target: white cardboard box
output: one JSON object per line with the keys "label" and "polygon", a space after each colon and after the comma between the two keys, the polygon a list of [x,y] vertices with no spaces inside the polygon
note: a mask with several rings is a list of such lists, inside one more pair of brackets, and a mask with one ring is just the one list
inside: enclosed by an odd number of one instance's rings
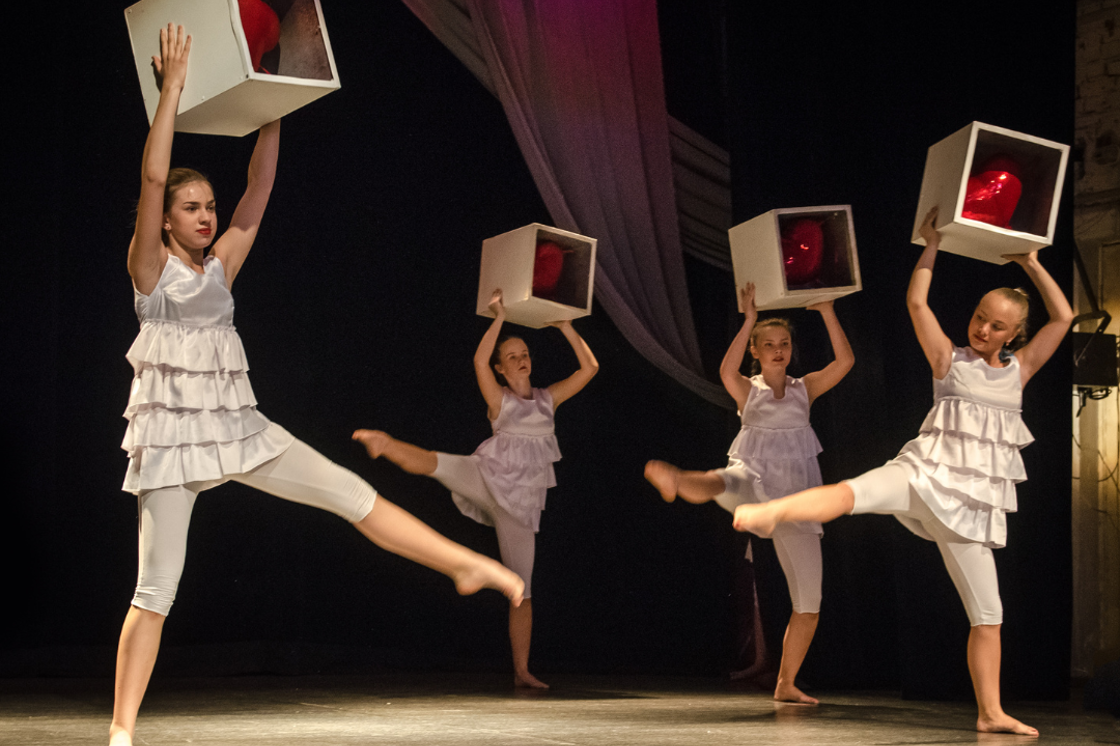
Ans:
{"label": "white cardboard box", "polygon": [[143,0],[125,10],[134,57],[149,121],[154,117],[160,93],[152,67],[151,58],[160,54],[159,31],[170,23],[183,26],[192,39],[188,73],[176,120],[176,131],[209,134],[242,136],[340,87],[328,35],[318,0],[296,0],[281,18],[278,66],[274,74],[254,72],[241,22],[238,0]]}
{"label": "white cardboard box", "polygon": [[[737,297],[742,311],[738,289],[753,281],[756,289],[755,302],[759,310],[807,306],[822,301],[838,298],[862,290],[850,205],[774,209],[730,229],[729,234]],[[823,261],[816,279],[799,285],[788,283],[781,241],[783,227],[805,218],[820,220],[824,239]]]}
{"label": "white cardboard box", "polygon": [[[1023,254],[1052,244],[1068,156],[1069,146],[979,122],[974,122],[929,148],[913,230],[912,242],[925,245],[918,231],[928,211],[935,205],[940,207],[936,226],[941,234],[940,250],[999,264],[1006,263],[1003,254]],[[988,159],[998,155],[1006,155],[1019,164],[1022,193],[1008,228],[962,217],[968,181]]]}
{"label": "white cardboard box", "polygon": [[[476,311],[480,316],[494,317],[487,307],[495,289],[502,289],[507,321],[533,328],[541,328],[553,321],[568,320],[589,315],[592,307],[597,239],[534,223],[483,241]],[[552,241],[564,250],[564,259],[559,282],[551,299],[533,296],[533,278],[537,244],[543,241]]]}

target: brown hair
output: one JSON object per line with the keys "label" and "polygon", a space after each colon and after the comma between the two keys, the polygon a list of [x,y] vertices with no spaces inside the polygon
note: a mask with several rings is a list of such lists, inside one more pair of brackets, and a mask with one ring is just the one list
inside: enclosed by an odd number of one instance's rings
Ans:
{"label": "brown hair", "polygon": [[1002,287],[990,291],[1012,302],[1020,308],[1021,314],[1017,335],[1004,346],[1010,353],[1024,346],[1028,340],[1028,326],[1027,322],[1029,311],[1029,296],[1023,288],[1014,288]]}
{"label": "brown hair", "polygon": [[[775,327],[779,327],[783,329],[790,335],[792,344],[793,332],[793,328],[788,319],[780,317],[770,317],[756,322],[751,331],[749,342],[751,346],[755,346],[759,333],[765,329]],[[751,374],[756,375],[761,372],[761,367],[757,358],[754,358],[751,368]],[[793,354],[796,350],[791,350],[791,363]]]}
{"label": "brown hair", "polygon": [[[175,196],[179,189],[188,184],[198,182],[205,183],[213,192],[213,187],[207,176],[196,170],[188,168],[174,168],[169,171],[165,185],[163,204],[163,212],[166,213],[170,211]],[[169,245],[169,234],[161,228],[161,237],[164,245]]]}
{"label": "brown hair", "polygon": [[504,376],[495,370],[495,366],[499,365],[501,361],[500,355],[502,346],[507,342],[515,339],[524,342],[524,340],[519,336],[511,334],[503,334],[497,340],[489,361],[492,370],[498,383],[503,386],[509,385]]}

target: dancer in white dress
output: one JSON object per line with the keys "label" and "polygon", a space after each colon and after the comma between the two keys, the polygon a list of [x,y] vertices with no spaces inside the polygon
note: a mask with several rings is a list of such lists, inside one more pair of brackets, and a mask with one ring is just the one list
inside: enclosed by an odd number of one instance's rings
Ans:
{"label": "dancer in white dress", "polygon": [[916,439],[909,442],[894,460],[855,479],[802,492],[761,505],[742,505],[735,510],[735,528],[765,535],[789,521],[828,521],[849,513],[892,513],[915,534],[936,542],[968,614],[971,626],[967,657],[978,706],[977,731],[1037,735],[1037,731],[1003,712],[999,687],[1002,610],[992,549],[1004,546],[1006,538],[1005,513],[1016,510],[1015,484],[1026,477],[1019,451],[1033,439],[1020,418],[1022,388],[1055,351],[1071,325],[1073,313],[1060,288],[1040,264],[1035,253],[1004,257],[1022,266],[1042,296],[1050,319],[1026,345],[1027,295],[1021,291],[1001,288],[984,295],[969,322],[967,347],[955,347],[942,330],[927,302],[940,237],[934,227],[937,208],[928,214],[920,230],[927,243],[911,278],[906,301],[917,336],[933,372],[935,402]]}
{"label": "dancer in white dress", "polygon": [[[731,513],[742,504],[758,503],[821,484],[817,455],[822,449],[809,423],[809,408],[815,399],[838,384],[854,365],[854,356],[830,300],[807,307],[821,313],[830,337],[835,360],[823,369],[795,380],[786,374],[792,351],[792,341],[788,321],[773,318],[758,322],[753,282],[740,290],[745,322],[730,346],[721,365],[721,379],[739,407],[743,427],[730,448],[728,467],[711,471],[684,471],[663,461],[650,461],[644,474],[668,502],[679,496],[692,503],[716,502]],[[819,522],[788,524],[772,534],[775,549],[788,583],[793,609],[783,642],[783,652],[774,696],[776,700],[815,705],[819,702],[796,687],[795,680],[813,638],[819,619],[822,571]],[[748,379],[740,370],[748,345],[762,372]]]}
{"label": "dancer in white dress", "polygon": [[164,620],[172,604],[185,559],[188,524],[198,492],[233,479],[283,498],[336,512],[378,545],[450,576],[461,594],[491,586],[518,603],[524,585],[516,575],[494,561],[450,541],[382,497],[356,475],[332,463],[259,413],[248,378],[245,354],[233,324],[233,301],[229,291],[254,241],[275,177],[280,127],[278,120],[262,128],[250,163],[247,189],[233,214],[229,230],[214,243],[216,222],[213,189],[200,173],[186,169],[169,170],[175,116],[187,71],[190,40],[181,27],[169,26],[160,33],[161,54],[152,61],[162,78],[160,99],[145,146],[135,231],[127,261],[142,329],[127,355],[136,372],[125,416],[130,420],[123,445],[130,458],[124,489],[137,495],[140,513],[140,560],[136,591],[123,626],[118,650],[111,745],[132,744],[136,718],[158,651]]}
{"label": "dancer in white dress", "polygon": [[519,606],[510,605],[509,632],[515,675],[515,687],[548,688],[528,670],[532,628],[531,580],[535,554],[535,538],[548,487],[555,486],[553,463],[561,458],[552,426],[555,409],[583,389],[599,369],[591,350],[568,321],[554,323],[571,345],[581,366],[573,375],[542,390],[530,387],[531,362],[525,341],[517,337],[498,337],[506,315],[500,290],[496,290],[489,306],[496,318],[480,342],[474,358],[475,375],[486,403],[494,435],[482,443],[470,457],[430,451],[393,438],[382,431],[358,430],[352,436],[364,444],[371,458],[385,457],[409,473],[431,476],[448,488],[461,512],[479,522],[495,527],[503,563],[525,581],[524,600]]}

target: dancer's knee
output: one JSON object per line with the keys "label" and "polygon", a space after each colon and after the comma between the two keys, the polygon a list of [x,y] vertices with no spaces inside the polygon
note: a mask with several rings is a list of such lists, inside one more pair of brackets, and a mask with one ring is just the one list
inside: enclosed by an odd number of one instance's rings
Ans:
{"label": "dancer's knee", "polygon": [[168,615],[176,595],[178,580],[178,575],[170,576],[166,575],[144,576],[139,580],[131,604],[139,609],[155,613],[165,617]]}
{"label": "dancer's knee", "polygon": [[729,466],[728,468],[709,471],[708,473],[720,477],[723,483],[723,491],[713,497],[713,501],[726,511],[733,513],[738,506],[746,504],[754,504],[765,502],[766,498],[757,475],[752,471],[744,467]]}
{"label": "dancer's knee", "polygon": [[1001,600],[998,595],[993,598],[983,598],[966,600],[965,604],[971,627],[994,626],[1002,625],[1003,618],[1003,610]]}
{"label": "dancer's knee", "polygon": [[838,486],[846,489],[851,494],[846,505],[848,514],[878,513],[883,514],[906,512],[910,506],[910,495],[909,474],[904,467],[894,464],[889,464],[872,470],[852,479],[841,482]]}
{"label": "dancer's knee", "polygon": [[795,613],[809,615],[819,615],[822,597],[819,591],[812,593],[808,593],[804,592],[791,596],[792,608]]}

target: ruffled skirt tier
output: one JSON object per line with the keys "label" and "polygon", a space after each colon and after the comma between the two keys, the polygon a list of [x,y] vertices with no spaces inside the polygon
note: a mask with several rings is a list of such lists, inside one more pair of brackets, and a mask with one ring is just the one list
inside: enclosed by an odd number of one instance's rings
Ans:
{"label": "ruffled skirt tier", "polygon": [[131,458],[123,489],[133,493],[194,482],[203,488],[225,481],[229,475],[247,472],[284,452],[292,444],[292,436],[257,411],[255,398],[247,376],[248,366],[240,338],[232,326],[194,327],[173,322],[147,321],[126,356],[134,368],[134,379],[124,416],[130,421],[121,446]]}
{"label": "ruffled skirt tier", "polygon": [[[1006,513],[1017,511],[1016,484],[1027,478],[1019,449],[1034,441],[1017,410],[1001,409],[963,398],[947,397],[937,401],[921,427],[921,435],[905,445],[894,461],[912,471],[911,485],[939,521],[963,539],[998,549],[1006,544]],[[904,521],[904,525],[925,538],[929,538],[926,532]]]}
{"label": "ruffled skirt tier", "polygon": [[[553,463],[562,458],[555,435],[519,435],[502,432],[481,443],[471,458],[476,461],[483,479],[497,503],[523,525],[538,532],[541,512],[545,507],[547,490],[556,485]],[[492,525],[492,520],[467,499],[453,493],[453,500],[463,514],[485,525]]]}
{"label": "ruffled skirt tier", "polygon": [[[720,471],[730,492],[735,492],[739,502],[762,503],[820,485],[822,482],[817,455],[823,450],[811,426],[782,429],[749,426],[742,428],[729,449],[729,462],[727,468]],[[822,524],[815,522],[797,522],[783,525],[783,530],[807,533],[823,534]]]}

